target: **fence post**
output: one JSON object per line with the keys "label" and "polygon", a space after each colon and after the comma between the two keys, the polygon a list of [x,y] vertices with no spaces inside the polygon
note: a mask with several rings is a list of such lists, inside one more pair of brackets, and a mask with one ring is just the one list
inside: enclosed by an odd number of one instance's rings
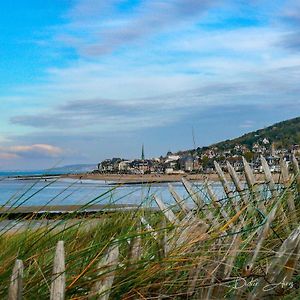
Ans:
{"label": "fence post", "polygon": [[[136,263],[140,258],[142,250],[142,243],[141,236],[139,235],[134,237],[133,237],[130,242],[129,252],[128,257],[129,263],[132,264]],[[140,226],[139,228],[139,234],[141,231]]]}
{"label": "fence post", "polygon": [[50,300],[64,300],[65,296],[65,259],[64,246],[64,242],[62,241],[58,241],[56,248],[56,253],[55,253],[53,269],[52,278],[51,289]]}
{"label": "fence post", "polygon": [[24,268],[22,260],[19,260],[17,259],[14,266],[11,278],[11,281],[9,289],[8,299],[11,300],[20,300],[22,299],[23,283],[23,274]]}
{"label": "fence post", "polygon": [[164,203],[158,196],[154,195],[153,197],[161,211],[162,211],[164,215],[169,221],[171,223],[175,225],[178,225],[179,223],[179,221],[171,209],[172,208],[167,207]]}
{"label": "fence post", "polygon": [[[99,263],[97,267],[98,271],[98,276],[104,276],[100,280],[96,281],[92,287],[91,291],[89,295],[89,299],[108,300],[109,298],[111,288],[114,280],[115,274],[115,270],[117,266],[119,257],[119,248],[117,243],[109,248],[106,254],[103,258]],[[105,275],[103,274],[108,273]]]}
{"label": "fence post", "polygon": [[178,195],[173,186],[169,183],[168,186],[168,188],[172,196],[183,213],[186,215],[188,214],[190,210],[186,203],[185,203],[184,199],[183,199]]}

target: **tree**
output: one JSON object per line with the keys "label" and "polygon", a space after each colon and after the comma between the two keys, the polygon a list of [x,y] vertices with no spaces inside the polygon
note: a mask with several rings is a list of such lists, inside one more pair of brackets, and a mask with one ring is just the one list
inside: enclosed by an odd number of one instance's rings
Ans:
{"label": "tree", "polygon": [[251,162],[253,160],[254,156],[253,152],[249,151],[247,152],[245,152],[244,155],[245,159],[249,162]]}

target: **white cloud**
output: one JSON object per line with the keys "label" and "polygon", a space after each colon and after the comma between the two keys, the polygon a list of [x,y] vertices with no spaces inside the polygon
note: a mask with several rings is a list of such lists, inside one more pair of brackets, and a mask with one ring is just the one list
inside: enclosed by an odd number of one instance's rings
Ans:
{"label": "white cloud", "polygon": [[5,160],[12,160],[20,158],[20,156],[16,154],[12,153],[2,152],[0,152],[0,159]]}
{"label": "white cloud", "polygon": [[246,129],[254,127],[255,123],[254,121],[250,120],[245,120],[240,126],[240,128],[246,128]]}
{"label": "white cloud", "polygon": [[[300,56],[288,54],[277,45],[288,30],[277,25],[273,28],[268,24],[231,29],[204,29],[198,24],[202,19],[203,13],[208,11],[209,1],[187,0],[141,2],[136,11],[125,16],[116,13],[105,16],[99,20],[98,16],[106,10],[112,10],[117,1],[89,1],[77,1],[77,4],[67,16],[68,24],[57,27],[52,41],[60,35],[59,45],[63,50],[65,46],[78,50],[83,48],[97,46],[119,51],[112,55],[89,57],[79,54],[75,61],[68,58],[63,65],[49,68],[45,72],[47,76],[43,81],[36,84],[16,87],[14,96],[4,98],[6,105],[13,104],[6,117],[12,121],[18,129],[30,126],[38,132],[63,128],[66,134],[77,131],[86,132],[96,131],[102,133],[116,131],[130,131],[163,126],[174,123],[206,108],[220,105],[275,104],[289,102],[299,103]],[[31,149],[24,149],[17,153],[36,152],[59,156],[59,153],[33,144]],[[143,41],[133,48],[129,45],[132,40],[136,41],[163,32],[166,27],[168,31],[162,38]],[[88,106],[92,101],[98,108],[79,112],[72,107],[76,101]],[[60,110],[62,105],[68,105],[69,112]],[[176,22],[180,19],[188,22],[183,25]],[[111,39],[106,40],[108,33],[112,35]],[[99,101],[106,98],[107,104]],[[153,19],[156,23],[151,27]]]}
{"label": "white cloud", "polygon": [[37,158],[46,157],[44,158],[54,157],[52,158],[59,157],[63,154],[63,150],[60,148],[52,145],[46,144],[34,144],[32,145],[18,145],[3,147],[2,145],[0,148],[0,153],[1,159],[12,159],[24,157]]}

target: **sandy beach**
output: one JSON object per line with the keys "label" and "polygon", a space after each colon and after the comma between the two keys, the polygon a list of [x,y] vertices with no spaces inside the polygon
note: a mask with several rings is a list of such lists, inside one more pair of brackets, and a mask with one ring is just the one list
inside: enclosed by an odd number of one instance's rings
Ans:
{"label": "sandy beach", "polygon": [[206,178],[210,180],[217,180],[217,174],[182,174],[178,175],[156,174],[142,174],[144,175],[138,174],[79,174],[77,175],[63,175],[62,178],[67,178],[87,180],[100,180],[107,181],[115,183],[132,183],[130,184],[139,183],[149,183],[172,182],[176,182],[180,181],[183,177],[189,180],[194,181],[204,181]]}
{"label": "sandy beach", "polygon": [[[117,183],[121,184],[126,183],[130,184],[149,183],[174,182],[179,182],[183,177],[191,181],[198,181],[202,182],[206,180],[211,181],[219,181],[218,174],[182,174],[178,175],[156,174],[146,174],[142,175],[130,174],[79,174],[77,175],[62,175],[62,178],[66,178],[86,180],[97,180],[108,181],[113,183]],[[265,180],[263,174],[255,174],[256,180],[259,181]],[[272,174],[276,183],[279,178],[279,174]],[[240,180],[245,181],[244,176],[240,175]],[[225,174],[226,178],[230,180],[229,174]]]}

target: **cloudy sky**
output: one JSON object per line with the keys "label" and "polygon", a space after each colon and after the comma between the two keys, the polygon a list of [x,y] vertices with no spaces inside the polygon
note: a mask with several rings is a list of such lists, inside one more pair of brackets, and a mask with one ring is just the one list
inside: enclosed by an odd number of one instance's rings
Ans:
{"label": "cloudy sky", "polygon": [[146,156],[151,157],[193,147],[193,131],[197,147],[206,145],[300,115],[300,1],[212,0],[35,0],[26,1],[1,1],[0,8],[0,170],[42,168],[73,163],[94,163],[108,157],[120,156],[130,158],[140,155],[143,142]]}

